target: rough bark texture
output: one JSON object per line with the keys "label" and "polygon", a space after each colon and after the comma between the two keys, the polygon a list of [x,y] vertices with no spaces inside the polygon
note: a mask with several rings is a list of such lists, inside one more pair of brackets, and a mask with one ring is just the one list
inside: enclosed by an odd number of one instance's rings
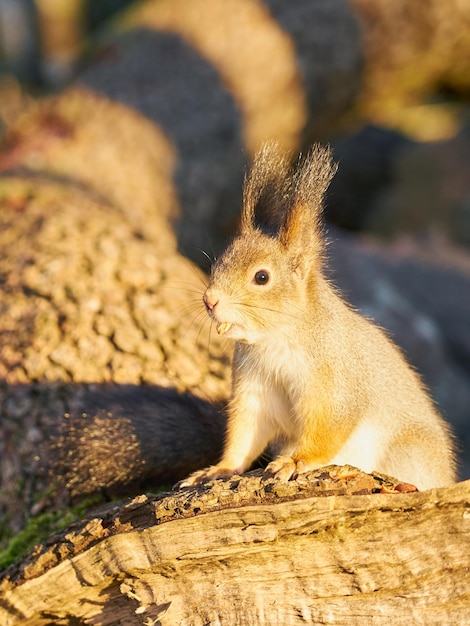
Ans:
{"label": "rough bark texture", "polygon": [[146,236],[151,235],[168,248],[175,248],[174,236],[167,221],[177,210],[176,192],[172,179],[176,161],[175,150],[160,128],[133,109],[112,101],[90,90],[73,88],[54,97],[34,102],[9,128],[1,143],[0,168],[1,173],[17,172],[32,175],[31,186],[39,176],[39,182],[44,178],[87,192],[97,201],[109,205],[129,220],[137,231],[144,231]]}
{"label": "rough bark texture", "polygon": [[378,475],[369,476],[352,469],[329,467],[283,484],[258,471],[250,475],[212,482],[199,488],[165,494],[155,499],[142,495],[124,506],[99,511],[38,548],[28,559],[8,571],[1,584],[0,618],[6,626],[26,623],[33,626],[51,624],[159,624],[163,625],[244,624],[340,624],[346,626],[376,623],[393,624],[464,624],[470,611],[470,554],[466,548],[470,537],[470,482],[462,483],[447,488],[418,493],[413,488]]}
{"label": "rough bark texture", "polygon": [[[30,510],[37,510],[37,495],[49,487],[52,461],[49,440],[60,430],[70,432],[78,450],[70,456],[62,447],[62,468],[88,491],[111,486],[112,470],[103,484],[98,479],[100,462],[120,458],[127,483],[161,468],[161,479],[173,464],[179,476],[186,474],[185,457],[192,469],[214,461],[221,448],[223,417],[216,406],[207,402],[227,395],[229,380],[229,357],[223,350],[215,332],[209,340],[210,326],[202,313],[200,301],[205,278],[201,271],[178,253],[169,218],[173,194],[170,176],[172,157],[166,142],[150,122],[124,107],[85,91],[72,91],[32,108],[4,140],[0,162],[9,172],[0,179],[1,204],[0,219],[0,394],[2,417],[0,424],[0,514],[13,533],[21,529]],[[78,468],[83,456],[79,450],[92,452],[92,469]],[[153,446],[153,467],[144,461],[149,441]],[[97,442],[95,446],[84,443],[84,434]],[[196,432],[201,451],[193,450]],[[150,388],[141,392],[142,383]]]}

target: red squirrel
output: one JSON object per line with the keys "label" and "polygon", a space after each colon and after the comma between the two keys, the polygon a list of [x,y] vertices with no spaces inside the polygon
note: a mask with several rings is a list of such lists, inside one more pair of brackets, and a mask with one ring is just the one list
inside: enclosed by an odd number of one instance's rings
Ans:
{"label": "red squirrel", "polygon": [[224,450],[221,460],[215,465],[191,474],[180,487],[244,472],[269,445],[278,454],[265,470],[282,479],[328,464],[351,464],[367,472],[376,471],[391,475],[424,489],[449,484],[456,480],[454,446],[449,427],[439,414],[418,375],[383,330],[351,308],[341,297],[324,274],[324,238],[321,225],[323,198],[335,170],[329,150],[316,145],[293,173],[289,168],[288,161],[274,144],[267,144],[258,154],[245,184],[240,233],[213,265],[209,284],[203,296],[205,307],[219,334],[235,341],[232,371],[232,388]]}

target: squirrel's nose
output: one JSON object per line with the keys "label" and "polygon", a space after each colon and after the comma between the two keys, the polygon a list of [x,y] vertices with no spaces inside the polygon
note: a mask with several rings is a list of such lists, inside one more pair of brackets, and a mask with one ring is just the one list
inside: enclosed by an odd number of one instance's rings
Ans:
{"label": "squirrel's nose", "polygon": [[219,298],[217,294],[208,289],[204,294],[203,296],[203,300],[206,307],[209,312],[213,312],[214,308],[215,308],[219,301]]}

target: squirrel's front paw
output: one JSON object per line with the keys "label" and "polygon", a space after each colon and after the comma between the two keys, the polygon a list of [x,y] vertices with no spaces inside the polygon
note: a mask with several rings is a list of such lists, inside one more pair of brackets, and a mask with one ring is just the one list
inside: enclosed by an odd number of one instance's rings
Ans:
{"label": "squirrel's front paw", "polygon": [[197,471],[191,474],[185,479],[175,484],[173,488],[176,490],[181,488],[188,487],[220,478],[228,478],[237,473],[235,470],[221,467],[215,465]]}
{"label": "squirrel's front paw", "polygon": [[282,455],[277,457],[266,466],[265,473],[273,475],[277,479],[283,481],[287,481],[306,471],[305,464],[301,461],[296,461],[290,456]]}

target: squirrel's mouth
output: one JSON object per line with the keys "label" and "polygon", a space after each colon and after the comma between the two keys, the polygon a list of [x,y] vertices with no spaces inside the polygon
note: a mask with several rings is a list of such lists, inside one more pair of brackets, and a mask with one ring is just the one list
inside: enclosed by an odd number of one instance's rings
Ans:
{"label": "squirrel's mouth", "polygon": [[223,335],[228,333],[232,327],[234,325],[230,322],[221,322],[217,324],[216,329],[216,330],[219,335]]}
{"label": "squirrel's mouth", "polygon": [[216,326],[216,330],[218,334],[232,340],[237,341],[244,343],[252,343],[252,341],[249,341],[249,334],[247,330],[243,324],[232,322],[218,322]]}

